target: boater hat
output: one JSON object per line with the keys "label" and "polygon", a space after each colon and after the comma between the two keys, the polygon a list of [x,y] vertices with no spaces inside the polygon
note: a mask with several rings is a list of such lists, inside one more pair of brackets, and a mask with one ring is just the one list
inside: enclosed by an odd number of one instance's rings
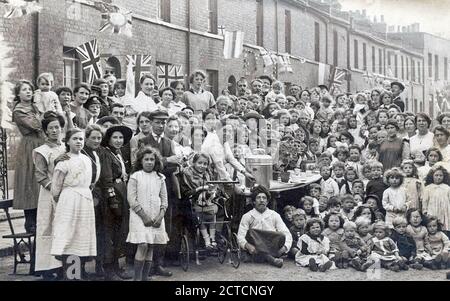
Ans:
{"label": "boater hat", "polygon": [[264,117],[255,111],[252,110],[250,111],[243,116],[242,119],[245,121],[249,119],[254,118],[260,120],[258,119],[263,119]]}
{"label": "boater hat", "polygon": [[403,91],[405,90],[405,86],[401,83],[397,81],[393,81],[395,82],[391,82],[390,87],[391,85],[391,89],[394,85],[396,85]]}
{"label": "boater hat", "polygon": [[133,135],[133,131],[129,128],[125,126],[117,125],[119,126],[115,126],[108,128],[102,140],[101,145],[105,147],[109,145],[109,141],[114,132],[120,132],[123,134],[124,140],[124,145],[128,144],[131,139]]}

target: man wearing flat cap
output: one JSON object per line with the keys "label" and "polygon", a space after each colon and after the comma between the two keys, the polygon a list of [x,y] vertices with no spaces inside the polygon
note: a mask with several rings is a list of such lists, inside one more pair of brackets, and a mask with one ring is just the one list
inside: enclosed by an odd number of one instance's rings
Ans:
{"label": "man wearing flat cap", "polygon": [[[162,172],[166,178],[166,183],[168,198],[168,207],[166,212],[165,219],[167,226],[166,228],[171,242],[175,231],[172,230],[172,219],[173,209],[176,204],[177,198],[174,189],[174,182],[175,178],[174,173],[182,162],[182,158],[175,155],[173,142],[163,135],[167,119],[169,118],[168,112],[161,109],[159,109],[151,113],[150,117],[151,127],[151,134],[139,140],[138,143],[139,147],[144,146],[150,146],[159,150],[163,160],[163,164],[164,168]],[[154,274],[170,277],[172,273],[164,268],[163,269],[163,264],[166,248],[165,246],[157,246],[154,251]],[[169,242],[168,248],[171,247]]]}
{"label": "man wearing flat cap", "polygon": [[401,99],[400,94],[404,91],[405,87],[402,83],[393,81],[391,84],[391,91],[393,95],[393,103],[397,105],[401,110],[401,112],[404,112],[405,108],[405,104],[403,100]]}

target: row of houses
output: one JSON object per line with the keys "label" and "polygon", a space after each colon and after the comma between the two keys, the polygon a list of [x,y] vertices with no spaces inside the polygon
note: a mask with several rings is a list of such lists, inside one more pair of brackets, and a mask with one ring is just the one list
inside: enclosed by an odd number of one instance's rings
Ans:
{"label": "row of houses", "polygon": [[[242,77],[252,79],[264,73],[270,73],[281,80],[288,86],[295,83],[305,88],[328,83],[333,66],[347,73],[339,88],[343,92],[354,92],[379,86],[383,79],[404,81],[406,88],[404,95],[407,111],[423,111],[435,117],[439,110],[445,109],[448,81],[448,54],[450,50],[450,41],[422,32],[415,26],[399,32],[388,32],[387,23],[395,23],[380,16],[377,20],[371,19],[362,12],[344,12],[336,1],[300,0],[112,0],[114,4],[132,12],[132,37],[107,31],[99,32],[102,15],[96,7],[96,1],[84,0],[39,0],[43,8],[39,13],[13,19],[0,18],[0,30],[6,42],[13,46],[12,56],[15,63],[13,77],[33,79],[41,72],[50,72],[54,74],[56,84],[73,86],[86,79],[81,67],[80,57],[74,48],[95,38],[101,53],[103,69],[124,78],[126,73],[126,55],[138,54],[151,56],[149,70],[160,78],[162,85],[175,78],[187,80],[187,74],[196,69],[207,70],[209,87],[216,96],[224,88],[234,91],[237,80]],[[224,31],[242,31],[244,35],[244,52],[239,58],[225,59],[223,53]],[[280,63],[265,64],[262,55],[264,51],[289,58],[290,69]]]}

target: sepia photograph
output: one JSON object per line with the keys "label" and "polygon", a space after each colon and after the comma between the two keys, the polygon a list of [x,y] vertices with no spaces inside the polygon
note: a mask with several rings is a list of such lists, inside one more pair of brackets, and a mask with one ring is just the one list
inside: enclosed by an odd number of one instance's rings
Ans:
{"label": "sepia photograph", "polygon": [[0,282],[146,282],[163,285],[168,296],[192,296],[205,299],[214,296],[279,296],[280,282],[319,281],[374,282],[449,281],[450,273],[450,0],[0,0]]}

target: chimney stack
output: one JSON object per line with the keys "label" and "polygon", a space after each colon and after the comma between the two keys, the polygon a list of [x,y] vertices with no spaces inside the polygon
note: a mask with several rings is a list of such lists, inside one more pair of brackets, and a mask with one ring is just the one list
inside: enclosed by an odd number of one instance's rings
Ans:
{"label": "chimney stack", "polygon": [[384,15],[381,15],[380,18],[380,22],[383,23],[384,23]]}
{"label": "chimney stack", "polygon": [[401,28],[398,24],[397,31],[397,32],[401,32],[401,31],[400,27]]}
{"label": "chimney stack", "polygon": [[363,9],[362,12],[363,16],[366,17],[366,9]]}
{"label": "chimney stack", "polygon": [[374,19],[374,23],[377,23],[377,16],[375,14],[373,21]]}

